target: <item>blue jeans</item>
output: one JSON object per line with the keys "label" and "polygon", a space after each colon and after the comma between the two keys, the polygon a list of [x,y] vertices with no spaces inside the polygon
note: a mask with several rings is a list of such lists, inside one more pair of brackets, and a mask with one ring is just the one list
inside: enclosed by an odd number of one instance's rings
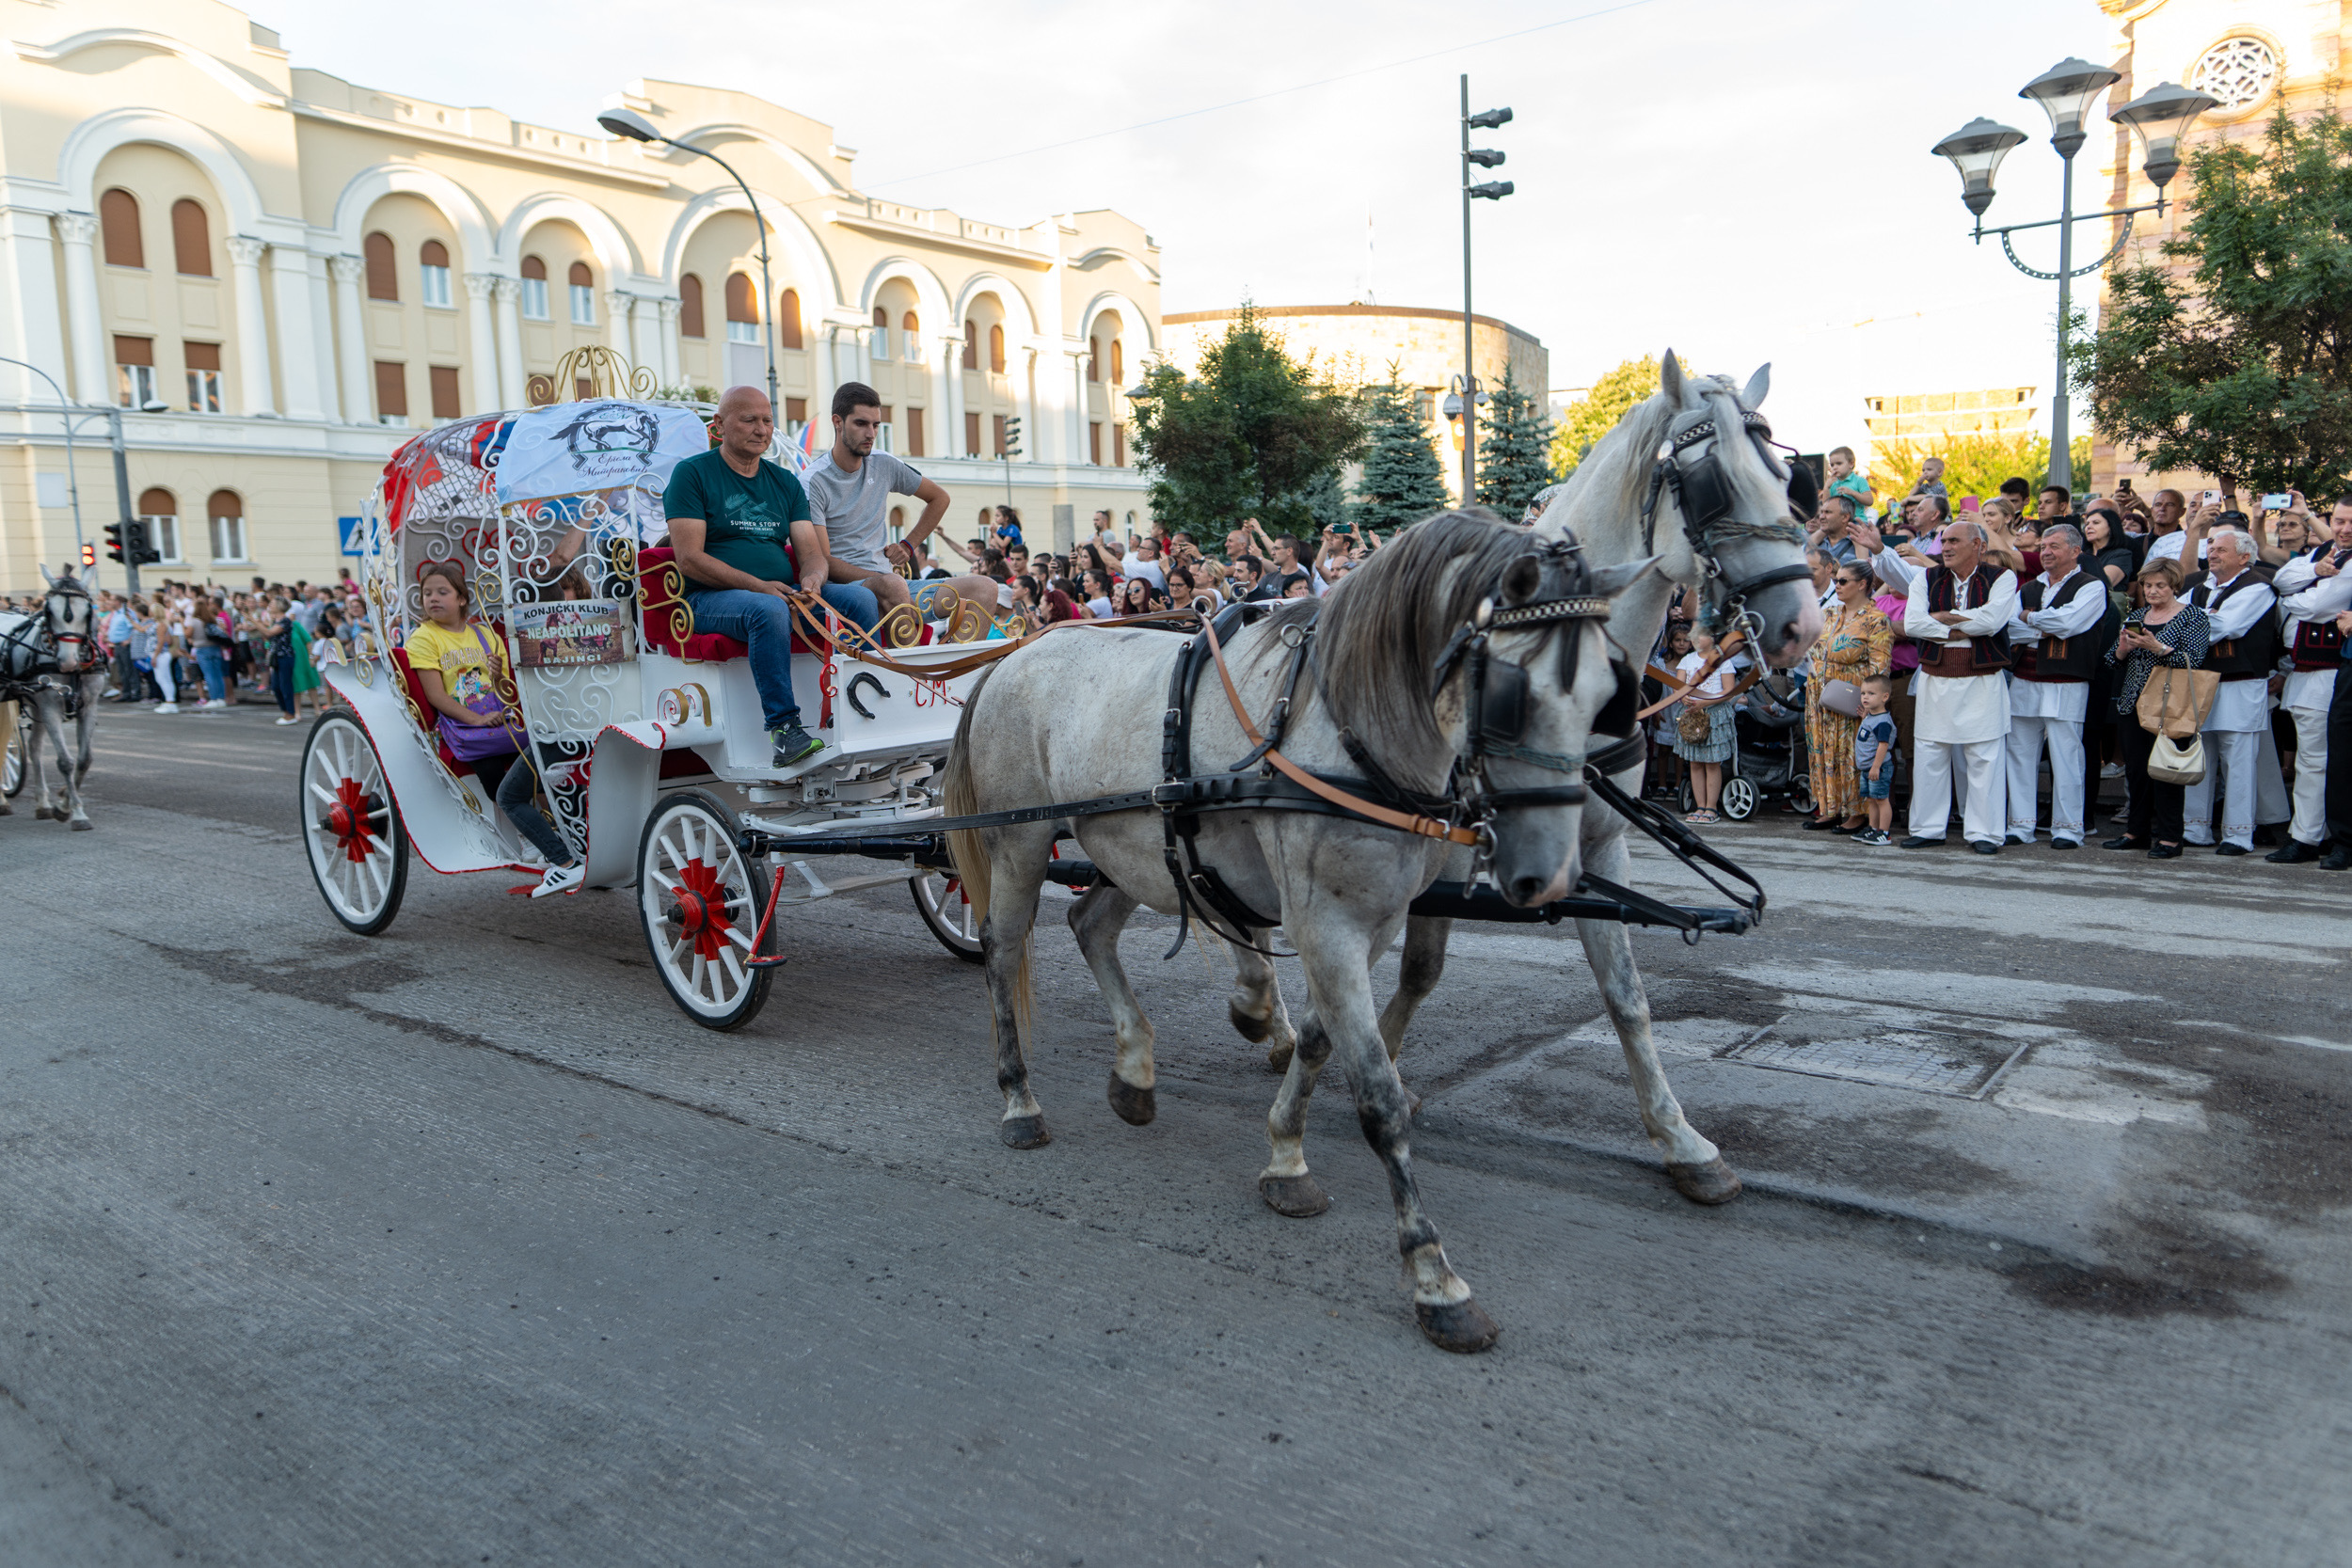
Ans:
{"label": "blue jeans", "polygon": [[538,810],[533,798],[539,782],[532,765],[516,753],[477,760],[473,765],[477,778],[492,788],[497,804],[527,840],[536,847],[550,866],[568,864],[574,858],[571,850],[545,814]]}
{"label": "blue jeans", "polygon": [[[739,589],[690,589],[687,594],[697,631],[731,637],[747,644],[754,680],[761,699],[765,726],[772,732],[803,722],[791,684],[790,641],[794,615],[787,602],[777,595]],[[881,618],[880,604],[873,591],[863,584],[827,583],[821,592],[825,604],[864,631],[871,633]]]}
{"label": "blue jeans", "polygon": [[194,650],[209,699],[215,702],[225,701],[227,694],[227,684],[224,656],[220,648],[208,644],[201,644]]}

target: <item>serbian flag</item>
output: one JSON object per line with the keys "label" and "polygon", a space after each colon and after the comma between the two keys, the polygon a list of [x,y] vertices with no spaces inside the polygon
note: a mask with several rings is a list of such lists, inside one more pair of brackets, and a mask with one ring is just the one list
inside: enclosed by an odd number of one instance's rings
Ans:
{"label": "serbian flag", "polygon": [[818,420],[811,420],[806,421],[798,436],[785,446],[784,450],[789,468],[797,475],[805,471],[823,449]]}

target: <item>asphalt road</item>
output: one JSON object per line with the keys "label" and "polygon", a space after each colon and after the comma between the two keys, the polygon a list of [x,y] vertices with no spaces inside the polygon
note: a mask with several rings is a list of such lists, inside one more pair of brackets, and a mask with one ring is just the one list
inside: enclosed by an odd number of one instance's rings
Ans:
{"label": "asphalt road", "polygon": [[[1750,1185],[1724,1210],[1684,1203],[1654,1166],[1573,938],[1541,927],[1469,928],[1407,1046],[1418,1170],[1452,1258],[1506,1332],[1486,1356],[1445,1356],[1413,1329],[1383,1184],[1335,1080],[1315,1101],[1308,1152],[1337,1203],[1316,1221],[1278,1218],[1255,1196],[1273,1079],[1223,1021],[1229,977],[1139,918],[1125,952],[1159,1031],[1160,1119],[1132,1130],[1105,1105],[1108,1019],[1057,917],[1041,926],[1037,1081],[1057,1142],[1025,1155],[1002,1148],[977,973],[941,953],[895,887],[802,911],[769,1008],[740,1035],[695,1029],[660,991],[626,895],[512,899],[509,878],[439,879],[415,865],[405,911],[382,939],[349,938],[325,914],[290,827],[298,737],[259,711],[171,719],[109,709],[86,835],[19,815],[0,821],[9,958],[0,984],[0,1563],[2326,1563],[2352,1559],[2347,957],[2352,883],[2249,860],[1872,854],[1777,821],[1722,830],[1775,898],[1762,933],[1700,944],[1637,934],[1676,1086]],[[1648,865],[1644,886],[1689,894],[1673,866]]]}

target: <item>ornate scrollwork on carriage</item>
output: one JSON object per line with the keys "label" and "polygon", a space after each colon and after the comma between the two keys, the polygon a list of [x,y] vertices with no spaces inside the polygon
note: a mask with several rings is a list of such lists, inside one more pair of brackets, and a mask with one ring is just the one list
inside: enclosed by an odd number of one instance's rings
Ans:
{"label": "ornate scrollwork on carriage", "polygon": [[554,373],[536,372],[526,381],[527,404],[534,408],[565,402],[601,398],[649,401],[659,392],[659,379],[649,368],[632,366],[628,359],[607,345],[590,344],[568,351],[559,361]]}

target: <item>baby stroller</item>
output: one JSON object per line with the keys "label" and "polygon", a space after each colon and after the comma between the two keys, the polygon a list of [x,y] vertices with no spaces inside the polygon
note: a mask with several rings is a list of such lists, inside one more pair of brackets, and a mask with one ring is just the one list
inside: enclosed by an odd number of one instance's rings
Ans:
{"label": "baby stroller", "polygon": [[[1804,705],[1803,676],[1795,673],[1769,672],[1741,698],[1734,713],[1732,755],[1725,763],[1719,810],[1731,820],[1747,820],[1768,796],[1785,796],[1788,812],[1810,814],[1815,808],[1809,786],[1809,756],[1804,729]],[[1682,794],[1686,812],[1694,803],[1686,782]]]}

